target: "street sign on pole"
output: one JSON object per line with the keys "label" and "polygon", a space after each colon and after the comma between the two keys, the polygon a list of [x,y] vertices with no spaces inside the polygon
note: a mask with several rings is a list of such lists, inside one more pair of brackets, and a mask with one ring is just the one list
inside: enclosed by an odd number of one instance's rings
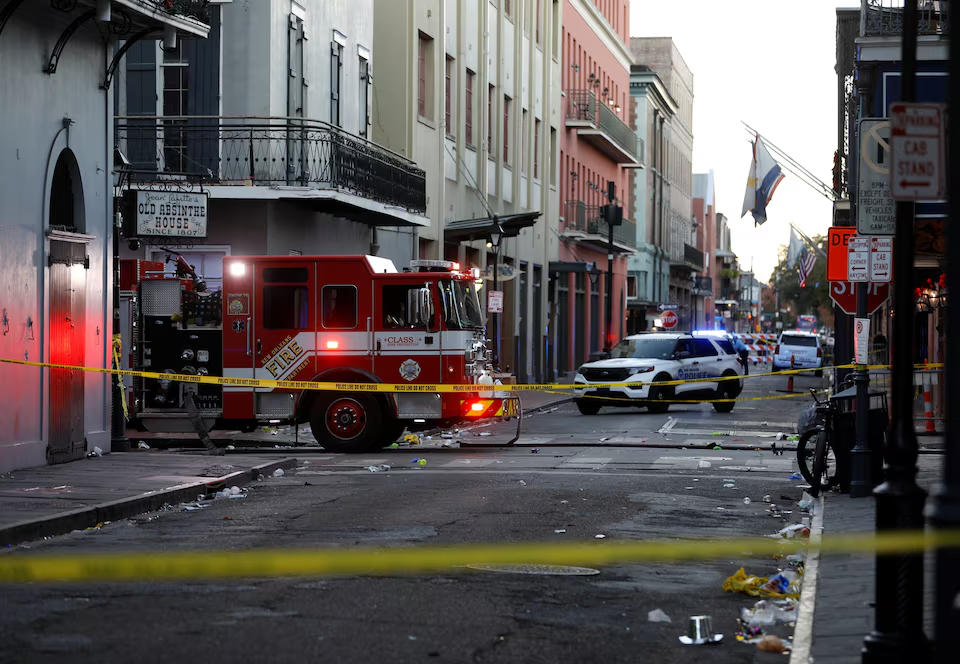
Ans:
{"label": "street sign on pole", "polygon": [[487,308],[489,313],[503,313],[503,292],[492,290],[488,292]]}
{"label": "street sign on pole", "polygon": [[828,233],[829,238],[827,252],[827,281],[847,281],[848,268],[847,264],[848,254],[848,243],[851,237],[856,236],[856,230],[851,227],[834,226],[829,228]]}
{"label": "street sign on pole", "polygon": [[666,310],[661,317],[662,328],[667,329],[672,329],[677,326],[679,320],[677,314],[671,310]]}
{"label": "street sign on pole", "polygon": [[[853,282],[836,281],[830,283],[830,295],[835,304],[846,314],[856,315],[856,286]],[[882,306],[889,296],[890,290],[890,283],[875,283],[867,283],[868,293],[868,300],[867,315],[871,315]]]}
{"label": "street sign on pole", "polygon": [[892,264],[893,238],[887,237],[873,237],[869,239],[871,243],[869,277],[870,281],[875,282],[890,282],[892,279]]}
{"label": "street sign on pole", "polygon": [[848,273],[847,280],[852,282],[869,281],[869,275],[870,237],[855,236],[850,238],[848,245]]}
{"label": "street sign on pole", "polygon": [[662,312],[665,311],[671,311],[679,309],[679,304],[658,304],[658,310]]}
{"label": "street sign on pole", "polygon": [[855,318],[855,324],[854,328],[855,332],[854,338],[855,352],[855,363],[863,365],[868,364],[869,350],[869,342],[870,318]]}
{"label": "street sign on pole", "polygon": [[859,146],[857,202],[857,232],[864,235],[895,235],[896,224],[895,217],[895,204],[890,192],[890,145],[890,122],[884,119],[862,119],[859,124]]}
{"label": "street sign on pole", "polygon": [[942,106],[936,104],[894,103],[890,108],[892,123],[890,144],[891,152],[890,184],[893,198],[897,200],[938,200],[945,197],[944,145],[945,141]]}

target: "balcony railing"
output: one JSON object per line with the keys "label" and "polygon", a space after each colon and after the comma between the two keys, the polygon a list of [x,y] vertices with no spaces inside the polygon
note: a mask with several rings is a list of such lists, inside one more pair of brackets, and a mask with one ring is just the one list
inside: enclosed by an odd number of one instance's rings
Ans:
{"label": "balcony railing", "polygon": [[602,131],[625,152],[638,161],[642,161],[643,149],[643,144],[634,131],[604,102],[598,99],[595,93],[591,90],[568,90],[566,94],[567,103],[566,120],[574,122],[582,122]]}
{"label": "balcony railing", "polygon": [[[564,205],[564,212],[565,230],[600,236],[604,242],[608,241],[609,235],[609,225],[600,215],[601,206],[589,206],[581,201],[567,201]],[[636,249],[636,226],[634,222],[624,219],[622,224],[613,226],[615,244],[616,243]]]}
{"label": "balcony railing", "polygon": [[389,205],[420,213],[426,212],[425,173],[412,162],[382,147],[323,122],[285,118],[258,118],[197,116],[161,117],[130,116],[116,118],[116,141],[131,164],[131,176],[134,181],[180,180],[225,185],[280,185],[342,190]]}
{"label": "balcony railing", "polygon": [[702,271],[704,268],[704,255],[702,251],[688,244],[684,244],[684,262],[687,266],[692,268],[697,271]]}
{"label": "balcony railing", "polygon": [[150,9],[154,9],[171,15],[192,17],[197,19],[204,23],[209,24],[209,0],[137,0],[138,4],[142,5]]}
{"label": "balcony railing", "polygon": [[918,35],[950,35],[951,0],[862,0],[861,13],[862,17],[861,30],[863,36],[900,36],[903,31],[903,10],[905,2],[914,2],[918,3],[919,21]]}

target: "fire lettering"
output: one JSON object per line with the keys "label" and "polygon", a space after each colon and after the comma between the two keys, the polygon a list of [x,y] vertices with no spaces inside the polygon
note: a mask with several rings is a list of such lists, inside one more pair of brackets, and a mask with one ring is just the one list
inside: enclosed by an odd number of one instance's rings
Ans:
{"label": "fire lettering", "polygon": [[276,352],[272,359],[266,362],[264,368],[271,374],[273,378],[277,378],[283,370],[297,362],[299,358],[304,352],[295,339],[287,345]]}

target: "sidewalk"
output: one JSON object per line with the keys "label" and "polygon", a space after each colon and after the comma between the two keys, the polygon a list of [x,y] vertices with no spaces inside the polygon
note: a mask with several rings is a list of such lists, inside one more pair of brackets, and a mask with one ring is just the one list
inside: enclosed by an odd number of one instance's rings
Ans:
{"label": "sidewalk", "polygon": [[158,509],[164,505],[197,500],[197,495],[236,485],[241,486],[261,475],[268,476],[276,469],[296,467],[296,459],[253,455],[234,457],[178,454],[153,450],[142,450],[85,459],[66,464],[14,471],[0,476],[0,546],[10,546],[21,542],[64,533]]}
{"label": "sidewalk", "polygon": [[[874,628],[875,568],[875,557],[871,555],[832,555],[820,558],[814,608],[812,644],[809,655],[816,664],[860,664],[864,637]],[[823,516],[823,541],[828,543],[831,534],[870,531],[875,529],[875,498],[853,499],[845,495],[831,494],[826,498]],[[920,456],[918,482],[928,492],[940,476],[943,456]],[[925,565],[924,600],[924,623],[927,636],[932,638],[933,612],[933,564]]]}

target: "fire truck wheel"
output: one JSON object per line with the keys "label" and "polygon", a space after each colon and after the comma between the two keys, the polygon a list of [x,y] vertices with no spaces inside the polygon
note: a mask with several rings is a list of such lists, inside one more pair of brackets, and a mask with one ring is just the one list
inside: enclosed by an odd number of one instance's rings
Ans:
{"label": "fire truck wheel", "polygon": [[363,394],[351,394],[343,396],[329,396],[316,400],[311,409],[310,418],[311,428],[318,441],[326,450],[336,452],[365,452],[382,446],[383,436],[381,408],[375,397]]}

